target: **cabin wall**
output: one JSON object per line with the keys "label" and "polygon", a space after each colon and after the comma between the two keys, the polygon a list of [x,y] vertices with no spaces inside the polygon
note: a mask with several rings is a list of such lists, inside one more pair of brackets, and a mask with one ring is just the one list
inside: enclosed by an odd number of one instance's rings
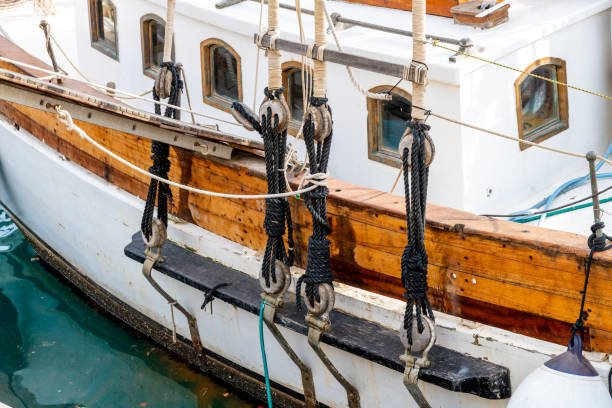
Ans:
{"label": "cabin wall", "polygon": [[[399,169],[368,159],[367,109],[366,98],[354,88],[344,66],[328,64],[328,95],[334,116],[334,138],[329,169],[331,175],[337,179],[389,192]],[[241,56],[243,101],[251,106],[253,102],[256,56],[256,51],[251,35],[257,31],[257,18],[253,18],[252,26],[236,26],[239,20],[221,18],[214,20],[197,14],[196,19],[186,15],[189,5],[182,4],[177,10],[175,26],[175,47],[177,61],[184,64],[194,110],[233,122],[231,115],[204,103],[202,99],[202,80],[200,54],[200,42],[209,38],[219,38],[228,43]],[[98,82],[114,81],[119,89],[140,93],[150,88],[153,80],[142,73],[140,19],[144,14],[153,13],[165,19],[165,10],[159,2],[141,0],[126,2],[116,2],[118,13],[119,63],[91,47],[90,43],[87,1],[75,2],[79,62],[84,71]],[[454,208],[463,208],[463,179],[461,159],[456,153],[461,147],[458,127],[432,118],[428,121],[433,127],[432,135],[436,142],[436,165],[432,166],[429,201]],[[428,103],[434,104],[439,113],[457,116],[459,112],[459,87],[450,84],[432,81],[428,89]],[[368,89],[381,85],[395,85],[398,79],[363,71],[354,71],[362,87]],[[262,53],[260,58],[256,105],[260,103],[267,80],[267,62]],[[236,126],[220,123],[220,129],[246,137],[259,139],[259,135]],[[130,100],[130,104],[151,111],[151,104]],[[299,61],[299,57],[284,53],[284,61]],[[398,86],[407,92],[411,92],[410,84],[404,82]],[[214,123],[209,118],[195,117],[199,123]],[[400,183],[394,193],[403,194],[403,188]],[[190,120],[189,113],[182,112],[183,120]],[[187,106],[185,96],[182,105]]]}
{"label": "cabin wall", "polygon": [[[533,147],[521,151],[517,142],[505,140],[468,128],[461,128],[461,136],[464,146],[462,153],[465,182],[464,210],[479,213],[505,213],[526,208],[543,198],[568,179],[587,174],[588,169],[586,160],[565,156]],[[609,9],[599,13],[532,43],[498,60],[498,62],[524,70],[535,60],[545,57],[556,57],[565,60],[567,65],[567,80],[568,84],[612,95],[612,76],[610,32],[610,14]],[[518,132],[514,83],[520,73],[487,64],[464,76],[461,82],[461,119],[468,123],[516,137]],[[590,149],[604,155],[611,140],[612,130],[612,119],[609,101],[568,88],[569,116],[569,128],[543,141],[544,145],[584,154]]]}

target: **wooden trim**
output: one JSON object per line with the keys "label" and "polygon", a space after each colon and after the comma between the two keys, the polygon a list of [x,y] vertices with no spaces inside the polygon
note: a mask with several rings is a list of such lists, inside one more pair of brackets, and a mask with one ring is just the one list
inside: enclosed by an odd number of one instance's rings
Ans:
{"label": "wooden trim", "polygon": [[[426,14],[447,17],[451,17],[450,8],[468,0],[426,0]],[[394,9],[412,11],[412,0],[344,0],[349,2]]]}
{"label": "wooden trim", "polygon": [[237,101],[242,101],[243,96],[242,83],[241,58],[239,54],[228,44],[222,40],[215,38],[210,38],[200,42],[200,44],[203,102],[226,112],[231,113],[231,106],[234,100],[228,98],[215,93],[212,78],[213,73],[210,61],[211,55],[210,51],[213,46],[217,46],[224,47],[236,59],[237,69],[238,97]]}
{"label": "wooden trim", "polygon": [[[150,23],[154,21],[161,24],[165,27],[165,20],[156,14],[149,13],[144,15],[140,18],[141,36],[141,49],[143,72],[148,77],[155,79],[160,68],[151,63],[150,35]],[[174,37],[173,39],[171,57],[173,61],[175,58],[175,50]]]}
{"label": "wooden trim", "polygon": [[[281,67],[282,71],[282,83],[285,90],[285,96],[288,104],[290,107],[289,94],[289,86],[288,79],[290,72],[296,70],[301,71],[302,67],[302,63],[297,61],[288,61],[283,63]],[[289,122],[288,129],[288,133],[296,137],[302,124],[302,118],[298,119],[291,117]],[[306,68],[312,72],[312,67],[306,64]]]}
{"label": "wooden trim", "polygon": [[91,47],[116,60],[119,61],[117,20],[117,9],[114,3],[110,0],[108,0],[115,13],[114,27],[115,31],[115,42],[107,41],[109,40],[99,38],[99,32],[100,32],[98,11],[97,4],[102,0],[88,0],[89,8],[90,37],[91,41]]}
{"label": "wooden trim", "polygon": [[[429,255],[428,276],[430,299],[436,309],[483,323],[562,344],[567,342],[567,326],[575,321],[580,305],[585,262],[589,254],[586,236],[493,219],[428,203],[425,243]],[[328,217],[333,230],[330,234],[332,265],[336,280],[384,295],[400,298],[404,290],[400,280],[400,259],[406,241],[405,204],[401,197],[329,178]],[[76,164],[97,174],[122,189],[143,199],[146,195],[147,178],[100,152],[76,134],[59,124],[54,114],[0,101],[0,109],[8,118]],[[261,226],[265,217],[264,201],[228,199],[205,197],[172,187],[174,199],[171,212],[211,232],[259,251],[265,248],[267,237]],[[170,147],[171,166],[169,179],[200,188],[239,194],[260,194],[266,191],[265,164],[261,158],[237,150],[231,161],[206,157],[178,148]],[[612,252],[595,253],[586,302],[591,350],[612,353]],[[142,168],[150,167],[150,141],[127,133],[75,120],[96,141]],[[302,200],[291,199],[290,203],[295,227],[296,266],[305,266],[307,241],[312,229],[311,217]],[[0,55],[15,57],[20,50],[0,38]],[[298,177],[290,181],[295,186],[300,182]],[[66,86],[78,86],[67,81]]]}
{"label": "wooden trim", "polygon": [[[515,92],[517,119],[518,133],[520,139],[539,143],[569,128],[569,111],[567,86],[556,85],[557,89],[559,106],[559,120],[554,130],[543,129],[536,133],[527,137],[523,129],[522,104],[520,86],[523,81],[528,77],[528,74],[539,66],[551,64],[557,67],[556,71],[557,81],[567,83],[567,78],[566,63],[563,59],[551,57],[547,57],[536,60],[528,66],[515,82]],[[521,151],[532,146],[520,143],[518,144]]]}
{"label": "wooden trim", "polygon": [[[399,153],[395,154],[387,151],[383,151],[379,146],[379,137],[382,130],[382,122],[380,119],[381,103],[382,101],[370,98],[367,98],[367,110],[368,114],[367,118],[368,140],[368,159],[375,161],[397,168],[401,168],[401,161]],[[395,86],[392,94],[396,94],[411,101],[412,99],[411,94]],[[383,91],[387,91],[393,88],[393,86],[387,85],[381,85],[370,89],[369,92],[376,93]]]}

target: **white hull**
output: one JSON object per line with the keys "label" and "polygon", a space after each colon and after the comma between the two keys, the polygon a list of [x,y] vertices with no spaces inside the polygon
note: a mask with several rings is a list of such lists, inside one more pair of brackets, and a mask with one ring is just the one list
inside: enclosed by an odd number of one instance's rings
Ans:
{"label": "white hull", "polygon": [[[140,264],[123,255],[124,247],[139,228],[143,202],[67,160],[23,130],[18,131],[5,122],[0,122],[0,199],[19,220],[80,273],[124,303],[167,328],[172,328],[170,310],[165,300],[144,280]],[[257,374],[263,372],[258,336],[258,316],[218,300],[214,300],[214,314],[200,309],[204,294],[193,288],[154,271],[154,277],[167,291],[196,316],[204,347]],[[517,385],[528,373],[551,356],[562,351],[563,347],[440,314],[436,320],[439,327],[439,344],[510,368],[513,386]],[[340,370],[360,392],[362,407],[416,406],[403,386],[401,373],[346,352],[323,344],[324,349]],[[245,273],[245,279],[257,276],[260,264],[256,252],[191,225],[170,223],[169,238],[194,249],[199,253]],[[403,307],[402,302],[339,285],[336,306],[348,312],[389,327],[399,327]],[[329,406],[346,406],[346,393],[317,359],[303,335],[281,327],[282,332],[298,354],[312,368],[318,400]],[[301,393],[300,373],[267,331],[266,344],[271,380]],[[427,383],[420,383],[425,395],[433,407],[504,407],[508,400],[489,400],[462,393],[454,393]],[[176,313],[178,334],[189,338],[186,320]],[[601,375],[608,372],[609,364],[603,362],[604,356],[592,354]]]}

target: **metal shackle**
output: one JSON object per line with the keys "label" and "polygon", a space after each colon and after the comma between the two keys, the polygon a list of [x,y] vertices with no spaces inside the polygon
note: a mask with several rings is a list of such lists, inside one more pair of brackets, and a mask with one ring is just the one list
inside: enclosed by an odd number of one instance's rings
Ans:
{"label": "metal shackle", "polygon": [[165,242],[167,238],[167,231],[166,227],[163,222],[156,218],[155,217],[152,221],[151,235],[148,239],[143,232],[141,232],[142,238],[147,248],[158,248],[162,246]]}
{"label": "metal shackle", "polygon": [[266,283],[266,279],[263,275],[263,271],[260,271],[259,280],[260,285],[264,292],[271,295],[281,294],[285,292],[289,288],[291,281],[289,267],[279,260],[275,260],[274,269],[275,267],[275,273],[276,283],[272,278],[272,276],[269,277],[269,287]]}
{"label": "metal shackle", "polygon": [[[403,156],[403,151],[407,149],[411,151],[414,137],[412,131],[412,130],[409,126],[405,131],[401,138],[399,143],[398,150],[400,157]],[[427,168],[433,161],[435,154],[435,146],[433,140],[428,133],[425,133],[425,151],[426,157],[425,164]],[[411,156],[409,153],[408,158],[408,162],[410,168],[411,166]]]}

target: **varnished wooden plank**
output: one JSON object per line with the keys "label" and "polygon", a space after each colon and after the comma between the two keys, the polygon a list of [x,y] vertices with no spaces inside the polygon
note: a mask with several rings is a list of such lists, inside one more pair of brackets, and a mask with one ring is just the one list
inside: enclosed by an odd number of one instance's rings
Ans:
{"label": "varnished wooden plank", "polygon": [[[561,252],[561,246],[549,247],[544,251],[536,246],[520,241],[487,236],[481,232],[466,232],[466,227],[455,229],[444,223],[458,218],[455,210],[433,209],[438,218],[428,224],[427,244],[431,254],[430,284],[437,308],[468,318],[464,306],[451,308],[459,297],[509,310],[520,310],[547,319],[573,321],[579,296],[579,279],[574,279],[576,291],[571,295],[571,288],[558,287],[559,281],[544,279],[549,275],[559,274],[564,283],[582,275],[579,250]],[[402,210],[403,202],[400,198],[330,179],[330,217],[334,232],[331,236],[334,271],[341,280],[348,283],[365,282],[366,289],[393,296],[401,295],[403,289],[399,283],[399,256],[405,241],[405,229]],[[266,239],[262,227],[264,203],[255,201],[204,198],[175,190],[174,211],[189,214],[198,225],[255,249],[262,249]],[[171,177],[199,187],[246,193],[260,193],[265,190],[265,181],[262,177],[262,169],[239,161],[232,163],[201,158],[173,149]],[[33,122],[30,132],[41,132],[48,129],[55,130],[62,140],[62,146],[56,147],[68,157],[132,193],[144,198],[148,181],[145,177],[101,156],[77,136],[68,134],[56,122],[53,116],[32,110],[22,115],[21,120]],[[143,168],[149,164],[149,141],[91,126],[86,130],[95,138]],[[300,249],[299,264],[304,265],[305,245],[311,225],[309,216],[301,202],[291,200],[296,222],[296,237]],[[608,300],[605,296],[609,270],[594,268],[595,277],[591,291],[594,301],[601,295],[605,304]],[[602,320],[611,321],[608,308],[592,314],[587,323],[607,332],[610,328]],[[477,317],[484,323],[500,325],[494,315]],[[464,280],[460,283],[450,283],[451,272]],[[481,218],[470,214],[466,222],[482,222]],[[137,182],[133,185],[116,175],[123,174]],[[521,268],[534,268],[535,274],[521,273]],[[600,309],[600,305],[587,303],[592,310]],[[77,151],[87,155],[76,161]],[[76,149],[68,149],[65,144],[75,143]],[[486,220],[499,226],[510,224]],[[515,331],[526,332],[524,328],[517,326]],[[563,343],[564,339],[560,332],[558,342]],[[470,284],[472,278],[477,279],[477,285]],[[516,299],[529,300],[521,305]],[[47,143],[53,144],[52,138],[45,138]],[[575,237],[564,237],[566,243]],[[339,264],[345,265],[345,269],[337,269]],[[536,284],[527,280],[531,275]],[[490,268],[498,263],[500,269]],[[188,157],[187,164],[180,161]],[[489,257],[482,259],[482,252]]]}

